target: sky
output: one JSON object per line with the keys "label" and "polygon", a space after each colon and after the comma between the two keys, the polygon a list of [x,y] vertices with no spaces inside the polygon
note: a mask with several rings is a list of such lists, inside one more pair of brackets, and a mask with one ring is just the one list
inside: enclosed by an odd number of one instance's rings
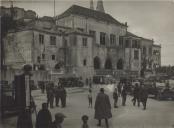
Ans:
{"label": "sky", "polygon": [[[162,65],[174,65],[174,0],[103,0],[105,12],[108,13],[114,17],[114,18],[123,23],[127,22],[129,27],[128,26],[128,31],[129,31],[139,36],[146,37],[144,38],[154,39],[155,43],[161,45],[162,49],[161,48],[161,53]],[[13,0],[14,2],[14,6],[20,7],[25,9],[27,10],[31,10],[35,11],[38,15],[39,17],[46,16],[54,16],[54,0]],[[55,0],[55,9],[56,15],[60,14],[70,7],[70,6],[74,4],[86,7],[89,7],[90,0]],[[10,7],[10,2],[7,1],[9,0],[5,0],[3,1],[1,0],[1,5],[8,7]],[[94,8],[96,8],[97,0],[93,0],[94,2]]]}

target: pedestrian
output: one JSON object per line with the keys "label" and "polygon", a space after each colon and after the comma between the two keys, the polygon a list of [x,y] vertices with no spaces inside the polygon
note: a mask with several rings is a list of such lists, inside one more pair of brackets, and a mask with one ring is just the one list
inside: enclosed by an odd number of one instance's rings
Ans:
{"label": "pedestrian", "polygon": [[142,86],[140,90],[140,99],[143,105],[143,110],[146,110],[146,105],[148,97],[148,92],[146,87],[142,84]]}
{"label": "pedestrian", "polygon": [[17,121],[17,128],[33,128],[31,114],[29,109],[26,109],[22,111],[19,115]]}
{"label": "pedestrian", "polygon": [[60,94],[61,93],[60,90],[60,85],[59,83],[55,90],[55,97],[56,107],[59,107]]}
{"label": "pedestrian", "polygon": [[92,91],[93,90],[89,89],[88,98],[89,107],[93,108],[92,107]]}
{"label": "pedestrian", "polygon": [[134,107],[135,106],[137,101],[138,107],[140,106],[140,98],[139,93],[140,95],[139,91],[140,93],[140,88],[138,84],[139,83],[136,83],[133,91],[133,99],[132,99]]}
{"label": "pedestrian", "polygon": [[61,104],[62,108],[66,107],[66,100],[67,94],[65,89],[62,85],[60,91]]}
{"label": "pedestrian", "polygon": [[47,95],[47,99],[48,107],[50,104],[50,108],[53,108],[54,96],[54,88],[53,90],[54,84],[51,83],[49,89],[48,87]]}
{"label": "pedestrian", "polygon": [[52,117],[50,111],[49,112],[47,103],[43,103],[42,105],[42,109],[38,112],[38,114],[36,118],[36,128],[49,128],[52,122]]}
{"label": "pedestrian", "polygon": [[116,87],[113,93],[114,104],[114,108],[118,108],[117,104],[118,100],[118,91]]}
{"label": "pedestrian", "polygon": [[101,120],[104,119],[105,119],[106,127],[109,128],[108,119],[112,117],[111,110],[111,106],[110,102],[109,97],[108,95],[104,93],[104,88],[101,88],[99,93],[98,94],[96,98],[95,105],[95,117],[94,115],[95,119],[99,120],[98,121],[98,124],[96,125],[101,126]]}
{"label": "pedestrian", "polygon": [[83,123],[81,128],[89,128],[88,123],[88,116],[87,115],[83,115],[81,119],[82,119]]}
{"label": "pedestrian", "polygon": [[121,95],[122,83],[120,81],[117,86],[118,92],[118,96],[122,96]]}
{"label": "pedestrian", "polygon": [[64,114],[60,113],[56,113],[55,116],[55,121],[53,121],[51,127],[49,128],[62,128],[62,124],[64,120],[65,117],[66,119],[66,116]]}
{"label": "pedestrian", "polygon": [[127,89],[125,83],[122,88],[121,94],[122,98],[122,106],[125,106],[126,105],[127,93]]}

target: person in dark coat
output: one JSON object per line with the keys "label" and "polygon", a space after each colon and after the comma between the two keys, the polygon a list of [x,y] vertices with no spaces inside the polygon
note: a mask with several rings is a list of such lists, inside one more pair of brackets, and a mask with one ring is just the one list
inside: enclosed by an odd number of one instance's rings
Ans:
{"label": "person in dark coat", "polygon": [[61,102],[62,108],[66,107],[66,98],[67,94],[65,88],[62,86],[61,85],[60,94]]}
{"label": "person in dark coat", "polygon": [[50,111],[49,112],[47,103],[43,103],[42,105],[42,109],[38,112],[38,114],[36,118],[36,128],[49,128],[52,122],[52,117]]}
{"label": "person in dark coat", "polygon": [[33,128],[31,114],[29,109],[26,109],[22,111],[19,115],[17,121],[17,128]]}
{"label": "person in dark coat", "polygon": [[143,85],[142,86],[140,90],[140,99],[143,105],[143,110],[147,109],[146,108],[146,105],[148,96],[148,92],[146,87]]}
{"label": "person in dark coat", "polygon": [[122,88],[121,94],[122,98],[122,106],[125,106],[126,105],[127,93],[127,89],[125,83]]}
{"label": "person in dark coat", "polygon": [[113,93],[114,104],[114,108],[118,108],[117,104],[118,100],[118,91],[116,87]]}
{"label": "person in dark coat", "polygon": [[98,119],[98,126],[101,126],[101,120],[104,119],[105,119],[106,126],[107,128],[109,127],[108,120],[108,119],[112,117],[111,110],[111,106],[110,102],[109,97],[108,95],[104,93],[104,88],[101,88],[99,93],[98,94],[96,98],[95,105],[95,114],[94,118],[97,119]]}
{"label": "person in dark coat", "polygon": [[138,86],[138,82],[137,84],[136,82],[135,87],[133,91],[133,99],[132,99],[134,107],[135,106],[137,101],[138,104],[138,108],[140,105],[140,95],[139,97],[140,87]]}
{"label": "person in dark coat", "polygon": [[60,86],[59,83],[55,90],[55,98],[56,106],[58,107],[59,106],[60,94],[61,93],[60,90]]}
{"label": "person in dark coat", "polygon": [[63,122],[65,117],[66,119],[66,117],[64,114],[60,113],[56,113],[55,116],[55,121],[53,121],[50,128],[62,128],[62,125],[61,125]]}
{"label": "person in dark coat", "polygon": [[53,84],[50,84],[52,85],[48,88],[47,95],[47,99],[48,107],[50,104],[50,108],[53,108],[54,97],[54,93]]}
{"label": "person in dark coat", "polygon": [[122,95],[121,94],[122,83],[120,81],[117,86],[118,90],[118,96]]}

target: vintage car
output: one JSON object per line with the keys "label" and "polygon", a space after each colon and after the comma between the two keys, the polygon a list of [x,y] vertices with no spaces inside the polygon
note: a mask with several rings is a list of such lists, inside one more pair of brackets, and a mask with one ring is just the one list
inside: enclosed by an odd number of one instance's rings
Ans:
{"label": "vintage car", "polygon": [[162,87],[157,87],[158,92],[156,98],[158,100],[165,100],[169,99],[174,100],[174,88],[167,87],[165,86],[160,86]]}

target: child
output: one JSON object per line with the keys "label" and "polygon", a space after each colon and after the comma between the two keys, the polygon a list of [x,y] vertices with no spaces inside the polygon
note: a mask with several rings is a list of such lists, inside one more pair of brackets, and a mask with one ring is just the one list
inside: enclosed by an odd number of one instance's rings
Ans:
{"label": "child", "polygon": [[89,89],[88,98],[89,103],[89,107],[93,108],[92,107],[92,91],[93,90]]}
{"label": "child", "polygon": [[81,128],[89,128],[88,123],[88,116],[87,115],[83,115],[81,119],[82,119],[83,123]]}

